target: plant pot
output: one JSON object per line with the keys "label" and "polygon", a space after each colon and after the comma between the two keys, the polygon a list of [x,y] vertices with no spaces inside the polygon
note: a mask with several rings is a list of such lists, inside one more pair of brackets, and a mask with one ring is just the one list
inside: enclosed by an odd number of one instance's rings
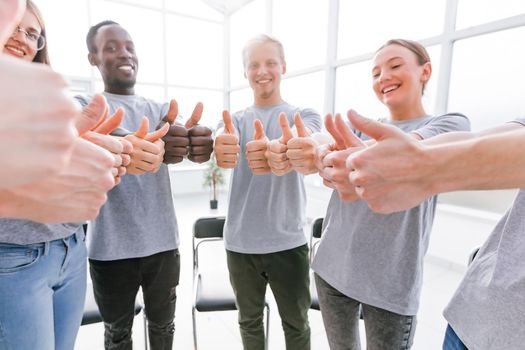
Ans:
{"label": "plant pot", "polygon": [[218,200],[210,200],[210,209],[217,209],[218,207]]}

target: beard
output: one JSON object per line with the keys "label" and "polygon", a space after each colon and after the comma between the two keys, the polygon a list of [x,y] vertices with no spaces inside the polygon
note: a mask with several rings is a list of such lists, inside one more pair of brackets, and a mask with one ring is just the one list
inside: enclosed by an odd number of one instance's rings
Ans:
{"label": "beard", "polygon": [[108,82],[108,85],[115,87],[119,89],[127,89],[132,88],[135,86],[136,82],[136,76],[133,77],[128,79],[111,78]]}

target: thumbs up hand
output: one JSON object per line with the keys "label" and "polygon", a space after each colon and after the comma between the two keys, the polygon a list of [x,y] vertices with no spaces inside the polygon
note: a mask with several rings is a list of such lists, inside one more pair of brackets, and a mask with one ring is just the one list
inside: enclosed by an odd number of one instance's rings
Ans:
{"label": "thumbs up hand", "polygon": [[268,143],[268,148],[266,153],[266,157],[271,170],[275,175],[282,176],[291,171],[292,168],[286,153],[288,149],[287,146],[288,141],[293,138],[293,134],[289,125],[288,120],[285,113],[280,113],[279,118],[279,122],[282,132],[281,138],[273,140]]}
{"label": "thumbs up hand", "polygon": [[148,118],[144,116],[138,130],[133,134],[128,135],[124,138],[133,144],[130,163],[127,168],[127,172],[131,174],[138,175],[148,172],[157,172],[164,158],[164,142],[162,139],[168,131],[170,126],[167,122],[159,129],[148,134],[149,126],[149,122]]}
{"label": "thumbs up hand", "polygon": [[269,141],[265,134],[263,125],[261,121],[257,119],[254,122],[254,127],[255,131],[254,135],[254,139],[246,144],[246,157],[248,161],[248,165],[252,171],[256,175],[270,173],[271,171],[266,158],[265,154],[267,150],[267,146]]}
{"label": "thumbs up hand", "polygon": [[124,139],[108,135],[117,128],[118,128],[124,117],[125,111],[120,107],[111,117],[107,117],[109,112],[107,104],[103,95],[95,95],[88,105],[83,108],[82,113],[82,119],[85,121],[92,120],[97,122],[89,131],[85,131],[81,136],[83,138],[110,152],[114,158],[114,165],[113,174],[117,185],[120,181],[120,177],[124,175],[126,171],[126,167],[130,161],[130,154],[132,150],[132,145]]}
{"label": "thumbs up hand", "polygon": [[318,157],[321,164],[319,167],[319,174],[323,179],[323,183],[328,187],[335,189],[338,193],[341,200],[347,201],[351,201],[359,199],[356,193],[355,186],[350,183],[349,178],[350,169],[346,168],[346,160],[350,154],[362,149],[367,146],[357,136],[356,137],[344,122],[339,114],[336,114],[335,123],[330,114],[325,117],[325,124],[326,128],[335,140],[335,142],[319,149]]}
{"label": "thumbs up hand", "polygon": [[297,132],[297,136],[290,139],[287,144],[288,151],[287,149],[286,155],[293,169],[303,174],[311,174],[317,172],[316,161],[317,154],[316,150],[319,144],[315,140],[309,137],[311,133],[305,126],[299,113],[297,113],[294,118],[295,125]]}
{"label": "thumbs up hand", "polygon": [[218,166],[222,168],[235,168],[238,162],[240,150],[239,139],[235,132],[235,130],[230,113],[226,109],[223,113],[224,129],[222,133],[216,136],[214,150]]}
{"label": "thumbs up hand", "polygon": [[187,156],[189,160],[199,163],[209,160],[213,149],[213,144],[212,131],[207,127],[198,124],[202,116],[203,108],[203,104],[199,102],[196,105],[189,120],[183,125],[175,123],[178,115],[178,105],[175,99],[171,99],[169,109],[167,114],[162,120],[159,127],[166,123],[170,125],[168,132],[163,138],[165,145],[164,163],[169,164],[173,164],[181,162]]}
{"label": "thumbs up hand", "polygon": [[162,139],[165,145],[164,163],[169,164],[173,164],[181,162],[188,153],[188,147],[190,143],[187,130],[184,126],[175,123],[178,113],[178,104],[173,98],[170,102],[168,111],[165,117],[161,121],[157,127],[158,129],[166,124],[169,125],[168,131]]}
{"label": "thumbs up hand", "polygon": [[188,131],[189,141],[190,145],[189,150],[188,159],[197,163],[202,163],[209,160],[213,151],[213,145],[212,130],[205,126],[198,124],[201,118],[203,109],[203,104],[199,102],[195,107],[191,117],[186,123],[185,127]]}

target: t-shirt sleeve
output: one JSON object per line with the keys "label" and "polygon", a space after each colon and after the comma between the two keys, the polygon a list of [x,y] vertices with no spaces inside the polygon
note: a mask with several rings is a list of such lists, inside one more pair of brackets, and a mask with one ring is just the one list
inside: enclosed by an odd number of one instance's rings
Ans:
{"label": "t-shirt sleeve", "polygon": [[77,95],[74,97],[77,102],[83,107],[87,106],[90,100],[87,96],[81,95]]}
{"label": "t-shirt sleeve", "polygon": [[312,133],[319,132],[321,131],[322,125],[322,120],[320,116],[316,111],[312,109],[307,108],[300,111],[302,120],[303,120],[304,124],[307,128],[309,128]]}
{"label": "t-shirt sleeve", "polygon": [[459,113],[450,113],[435,117],[431,122],[411,132],[418,134],[422,139],[427,139],[440,134],[449,132],[460,131],[470,131],[470,122],[468,118],[464,115]]}

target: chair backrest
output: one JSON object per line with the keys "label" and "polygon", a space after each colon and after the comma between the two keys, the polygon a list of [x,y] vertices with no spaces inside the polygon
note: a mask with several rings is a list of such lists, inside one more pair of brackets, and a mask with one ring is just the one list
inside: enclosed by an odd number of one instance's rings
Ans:
{"label": "chair backrest", "polygon": [[474,248],[472,252],[470,254],[468,260],[468,265],[470,265],[473,261],[478,253],[480,249],[480,247],[475,247],[477,248]]}
{"label": "chair backrest", "polygon": [[223,230],[225,221],[225,217],[206,217],[204,218],[199,218],[194,224],[193,230],[193,234],[194,238],[202,239],[205,238],[223,238]]}
{"label": "chair backrest", "polygon": [[223,239],[223,230],[225,221],[225,217],[221,216],[222,217],[205,217],[197,219],[194,224],[193,229],[193,238],[192,242],[193,250],[193,265],[194,273],[196,273],[198,269],[199,246],[203,243],[213,241],[219,241]]}
{"label": "chair backrest", "polygon": [[321,217],[316,219],[315,219],[312,225],[312,227],[310,239],[310,262],[312,262],[318,245],[320,241],[321,235],[322,237],[323,218]]}

